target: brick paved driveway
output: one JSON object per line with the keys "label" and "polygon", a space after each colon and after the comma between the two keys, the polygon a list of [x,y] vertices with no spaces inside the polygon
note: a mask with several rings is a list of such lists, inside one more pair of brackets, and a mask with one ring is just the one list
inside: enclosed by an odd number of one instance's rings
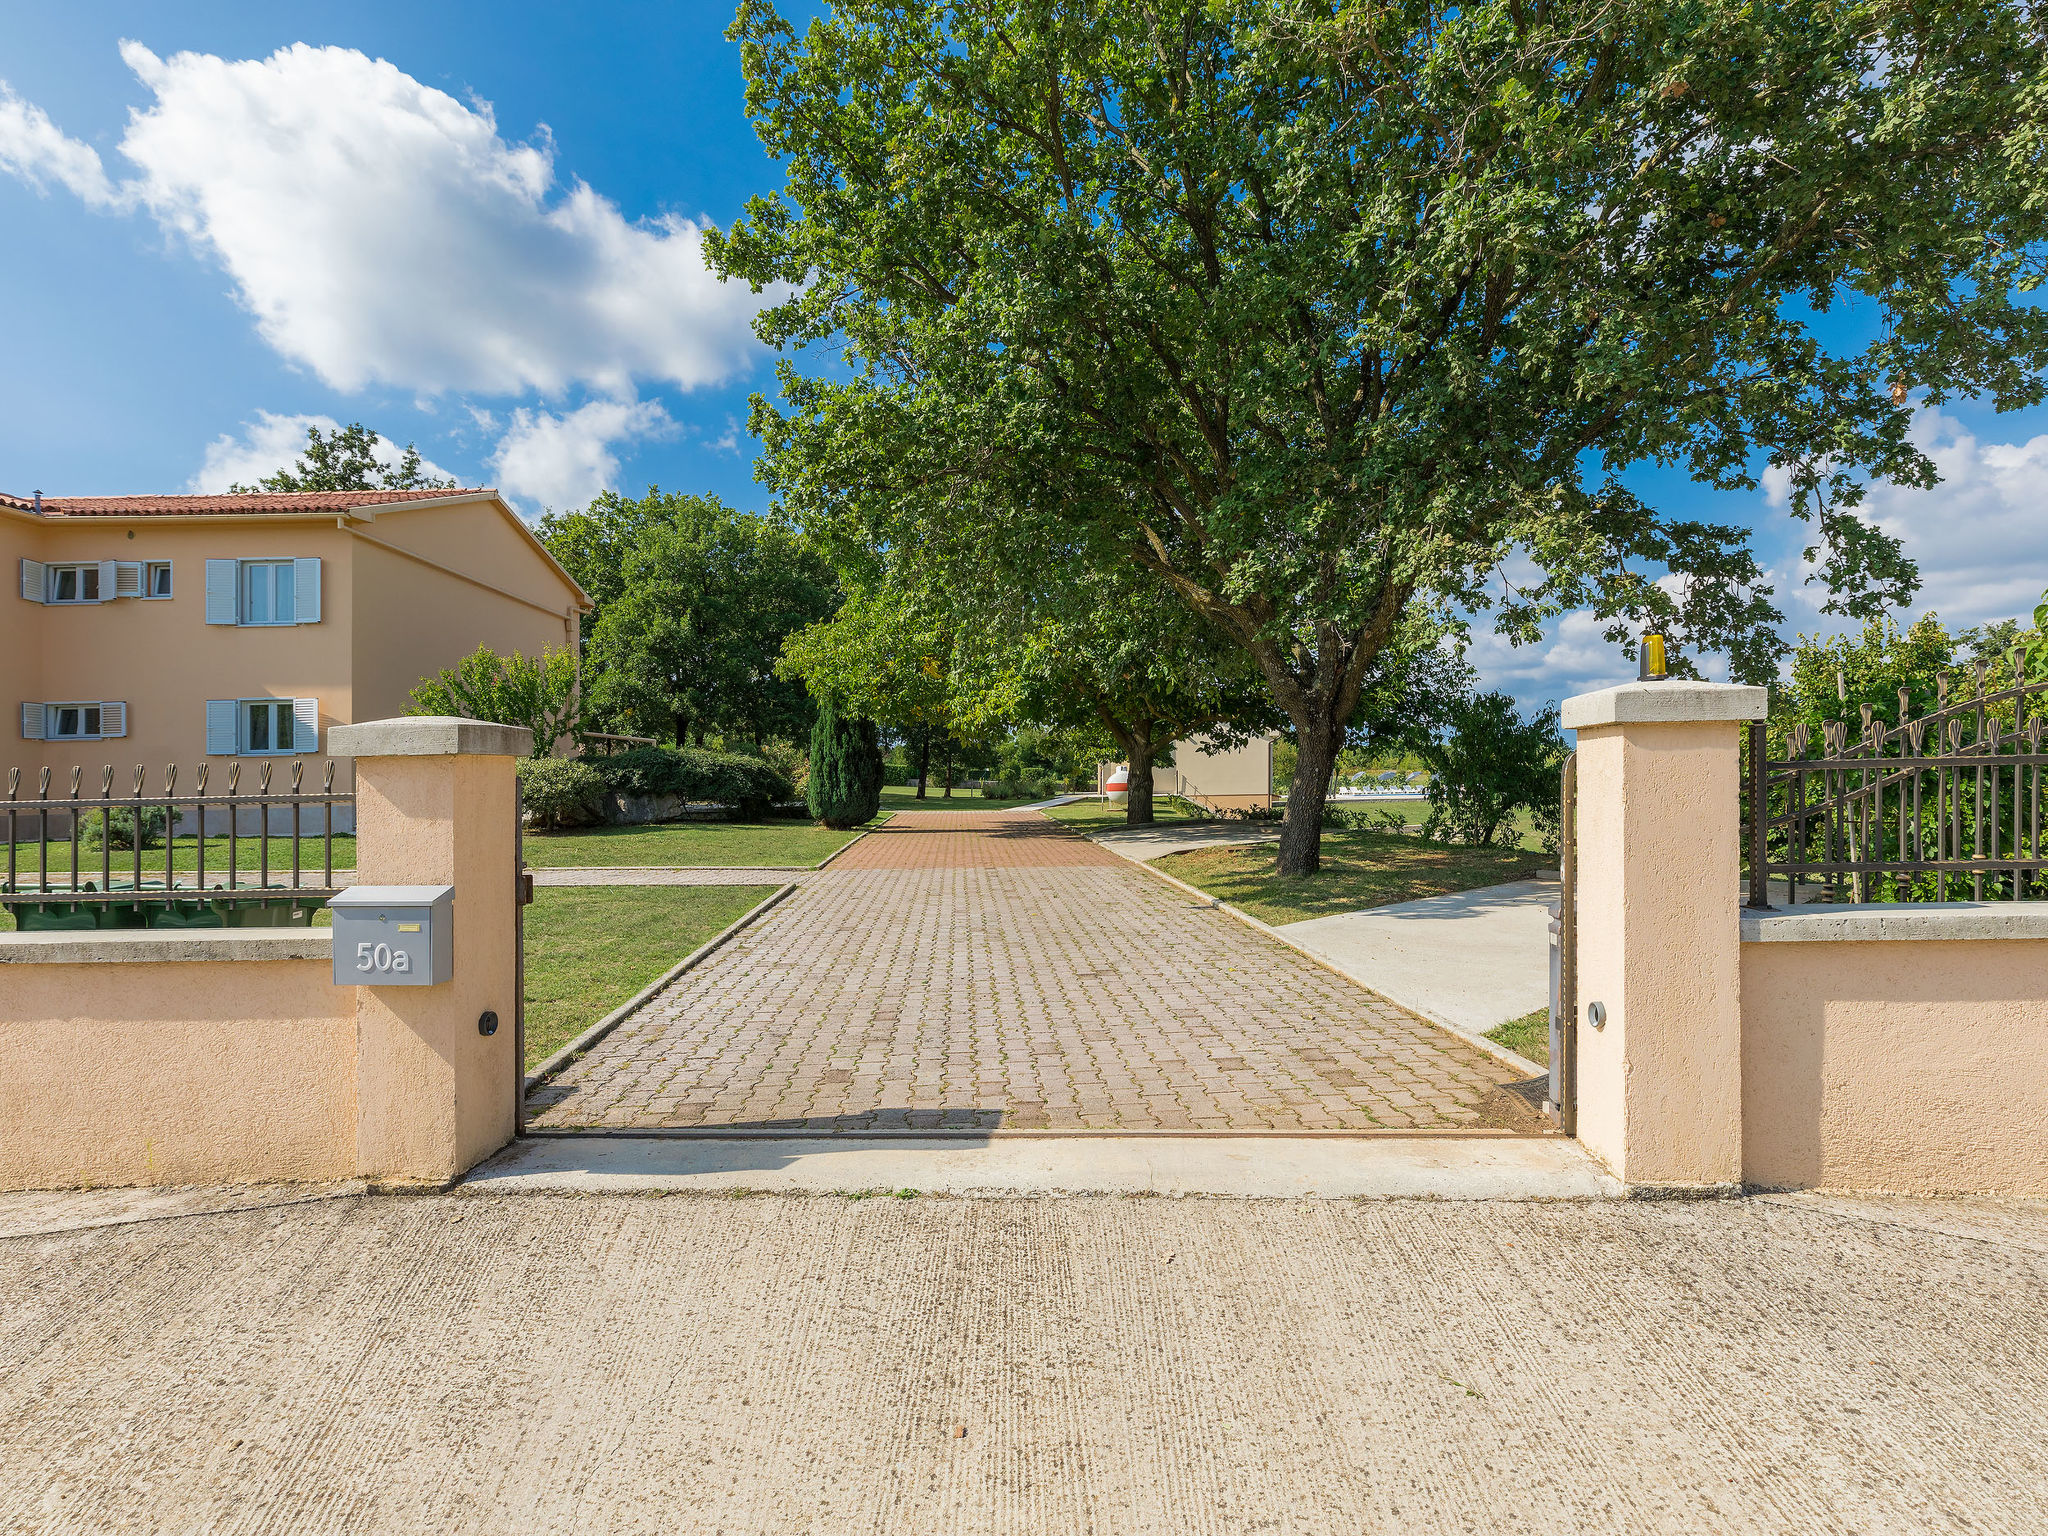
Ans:
{"label": "brick paved driveway", "polygon": [[1038,813],[899,813],[530,1097],[535,1128],[736,1128],[790,1130],[972,1128],[1371,1130],[1533,1125],[1520,1101],[1500,1090],[1516,1074],[1483,1053],[1142,872]]}

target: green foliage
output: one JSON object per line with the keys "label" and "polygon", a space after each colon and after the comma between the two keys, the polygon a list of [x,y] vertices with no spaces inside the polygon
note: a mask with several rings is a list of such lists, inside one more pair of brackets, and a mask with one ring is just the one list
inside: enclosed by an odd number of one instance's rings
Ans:
{"label": "green foliage", "polygon": [[686,801],[727,805],[747,816],[758,816],[774,804],[788,801],[794,792],[788,778],[760,756],[689,749],[676,750],[660,747],[641,747],[618,755],[588,760],[609,791],[620,795],[646,797],[675,796]]}
{"label": "green foliage", "polygon": [[640,734],[673,737],[680,747],[711,732],[761,741],[773,736],[796,737],[809,727],[810,703],[799,685],[776,674],[775,663],[786,636],[832,611],[836,590],[831,572],[802,537],[773,519],[735,511],[714,499],[651,492],[639,501],[602,497],[585,512],[543,522],[542,538],[597,602],[586,647],[591,713],[611,726]]}
{"label": "green foliage", "polygon": [[807,801],[811,815],[829,827],[841,829],[859,826],[873,819],[879,808],[883,774],[878,730],[873,721],[843,715],[833,702],[821,704],[812,732]]}
{"label": "green foliage", "polygon": [[167,807],[144,806],[88,811],[79,816],[81,847],[98,850],[104,847],[132,850],[137,846],[137,830],[140,826],[142,848],[160,848],[169,831],[170,817]]}
{"label": "green foliage", "polygon": [[552,830],[594,825],[606,820],[608,787],[603,774],[589,762],[576,758],[530,758],[520,763],[518,777],[525,814],[531,825]]}
{"label": "green foliage", "polygon": [[[1976,395],[2006,410],[2042,400],[2048,312],[2024,296],[2041,281],[2043,36],[2020,0],[1841,0],[1570,1],[1303,7],[1281,0],[877,5],[846,0],[798,31],[765,0],[745,0],[734,25],[757,131],[787,180],[708,246],[722,273],[783,292],[756,327],[786,357],[838,352],[814,377],[782,363],[779,395],[753,402],[764,478],[806,530],[850,552],[913,551],[932,565],[1143,567],[1202,622],[1244,650],[1321,779],[1375,663],[1415,604],[1486,610],[1519,642],[1562,609],[1591,607],[1621,640],[1654,616],[1684,654],[1726,650],[1740,678],[1774,671],[1778,613],[1744,528],[1664,516],[1621,483],[1632,466],[1672,467],[1720,489],[1754,488],[1766,467],[1783,473],[1830,611],[1867,615],[1909,597],[1918,578],[1895,538],[1855,514],[1867,478],[1931,485],[1936,469],[1905,430],[1917,405]],[[1292,800],[1285,873],[1313,870],[1322,784]],[[1883,325],[1823,328],[1813,317],[1852,299]],[[1534,559],[1536,582],[1494,580],[1518,551]]]}
{"label": "green foliage", "polygon": [[358,422],[324,436],[319,426],[308,426],[306,453],[292,465],[260,479],[255,486],[232,485],[231,493],[438,489],[454,489],[457,482],[425,475],[416,446],[407,444],[396,468],[384,468],[375,452],[381,436]]}
{"label": "green foliage", "polygon": [[514,654],[502,657],[483,645],[455,666],[421,682],[410,694],[411,715],[450,715],[526,727],[534,733],[532,756],[549,756],[559,740],[577,735],[584,729],[575,655],[565,648],[547,650],[537,659]]}
{"label": "green foliage", "polygon": [[1555,705],[1544,705],[1525,721],[1507,694],[1488,691],[1451,705],[1442,734],[1418,736],[1415,748],[1433,774],[1425,793],[1431,807],[1423,835],[1479,846],[1513,845],[1515,813],[1525,809],[1532,813],[1549,846],[1554,846],[1560,810],[1559,772],[1564,752]]}

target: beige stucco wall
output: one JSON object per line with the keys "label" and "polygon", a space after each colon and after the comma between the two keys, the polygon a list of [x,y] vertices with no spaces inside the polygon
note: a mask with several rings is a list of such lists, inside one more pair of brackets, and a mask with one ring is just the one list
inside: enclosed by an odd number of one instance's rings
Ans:
{"label": "beige stucco wall", "polygon": [[339,1178],[355,1168],[355,989],[333,987],[329,960],[0,965],[0,1189]]}
{"label": "beige stucco wall", "polygon": [[2048,1195],[2048,939],[1746,943],[1741,947],[1743,1158],[1745,1181],[1764,1187]]}
{"label": "beige stucco wall", "polygon": [[1263,805],[1270,801],[1273,736],[1258,736],[1240,746],[1208,750],[1207,738],[1196,738],[1175,743],[1172,768],[1159,772],[1159,790],[1193,794],[1227,809],[1254,804]]}
{"label": "beige stucco wall", "polygon": [[[186,790],[204,758],[207,699],[317,697],[323,738],[330,725],[403,715],[416,683],[485,645],[529,655],[576,641],[575,590],[504,510],[486,501],[451,506],[391,509],[343,528],[335,515],[30,519],[0,513],[0,753],[0,772],[20,766],[26,785],[47,765],[61,788],[73,766],[84,767],[90,792],[109,763],[125,788],[136,765],[147,765],[154,792],[166,765],[176,764]],[[204,621],[204,568],[207,558],[315,558],[322,558],[322,621],[286,627],[209,626]],[[169,600],[124,599],[81,606],[39,605],[19,596],[18,561],[24,556],[47,563],[103,560],[172,561],[175,593]],[[120,700],[128,704],[128,736],[102,742],[26,742],[20,736],[19,705],[24,700]],[[253,785],[260,759],[241,758],[244,790]],[[276,757],[278,785],[293,763],[322,754]],[[223,786],[227,759],[214,759],[209,790]],[[407,558],[384,545],[407,547],[448,570]]]}
{"label": "beige stucco wall", "polygon": [[[356,1154],[364,1173],[433,1180],[451,1178],[512,1139],[522,1075],[516,1044],[516,834],[514,759],[494,756],[367,757],[357,761],[360,884],[455,885],[453,981],[431,988],[364,988],[358,1011],[361,1092]],[[478,1019],[486,1009],[499,1015],[499,1029],[489,1038],[478,1033]]]}
{"label": "beige stucco wall", "polygon": [[1741,1033],[1739,1007],[1737,725],[1727,721],[1670,721],[1580,728],[1578,736],[1578,1004],[1604,1003],[1606,1026],[1578,1030],[1578,1134],[1583,1143],[1630,1183],[1684,1186],[1734,1185],[1742,1178]]}

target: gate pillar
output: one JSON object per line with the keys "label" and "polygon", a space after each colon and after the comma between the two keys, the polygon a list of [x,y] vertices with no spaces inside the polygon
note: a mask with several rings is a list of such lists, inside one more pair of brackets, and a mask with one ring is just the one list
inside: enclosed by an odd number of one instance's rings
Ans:
{"label": "gate pillar", "polygon": [[1739,782],[1742,723],[1764,717],[1766,689],[1675,680],[1632,683],[1568,698],[1560,722],[1577,733],[1577,1132],[1581,1142],[1632,1187],[1709,1190],[1739,1187],[1742,1177]]}
{"label": "gate pillar", "polygon": [[[452,979],[433,986],[365,986],[358,989],[357,1158],[363,1176],[390,1183],[446,1183],[514,1138],[522,1071],[517,1052],[519,892],[516,767],[531,749],[532,733],[523,728],[451,717],[411,717],[331,727],[330,754],[355,758],[358,885],[454,886]],[[486,1011],[502,1022],[487,1036],[479,1023]]]}

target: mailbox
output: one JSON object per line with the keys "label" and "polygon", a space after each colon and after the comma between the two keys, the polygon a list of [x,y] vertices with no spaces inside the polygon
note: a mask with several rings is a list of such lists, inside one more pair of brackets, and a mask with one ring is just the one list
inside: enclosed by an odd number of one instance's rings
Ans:
{"label": "mailbox", "polygon": [[395,986],[432,986],[452,979],[452,910],[454,886],[438,886],[356,886],[337,893],[329,902],[333,925],[333,977],[336,985]]}

